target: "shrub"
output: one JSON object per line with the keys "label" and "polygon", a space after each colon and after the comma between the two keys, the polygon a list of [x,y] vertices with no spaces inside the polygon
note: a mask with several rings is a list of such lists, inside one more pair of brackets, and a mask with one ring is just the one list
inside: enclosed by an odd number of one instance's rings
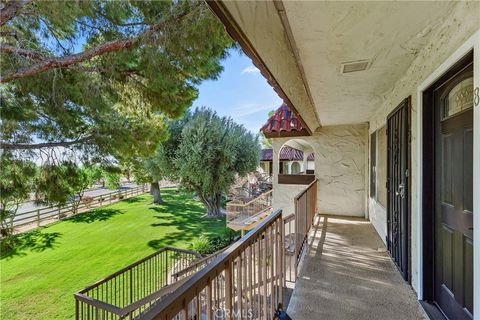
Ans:
{"label": "shrub", "polygon": [[205,235],[201,235],[201,236],[193,240],[191,246],[193,251],[194,250],[203,255],[212,253],[212,249],[209,238]]}
{"label": "shrub", "polygon": [[209,238],[205,235],[202,235],[194,240],[191,246],[193,250],[198,252],[203,255],[206,255],[214,253],[228,246],[233,242],[239,238],[239,232],[229,229],[227,229],[220,234]]}

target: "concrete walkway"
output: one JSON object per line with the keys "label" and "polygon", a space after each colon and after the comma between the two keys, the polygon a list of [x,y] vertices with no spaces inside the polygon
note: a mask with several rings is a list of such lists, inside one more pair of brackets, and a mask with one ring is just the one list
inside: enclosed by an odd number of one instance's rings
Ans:
{"label": "concrete walkway", "polygon": [[294,320],[328,320],[332,319],[347,320],[401,320],[427,319],[410,286],[403,280],[386,252],[385,247],[370,223],[363,219],[326,216],[318,216],[316,220],[309,251],[306,256],[297,282],[288,307],[288,313]]}

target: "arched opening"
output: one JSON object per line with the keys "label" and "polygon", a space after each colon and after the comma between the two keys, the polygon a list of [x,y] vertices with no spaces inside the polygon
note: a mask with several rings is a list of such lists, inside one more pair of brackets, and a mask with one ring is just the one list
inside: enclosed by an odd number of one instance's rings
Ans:
{"label": "arched opening", "polygon": [[291,139],[282,145],[279,152],[278,163],[278,182],[288,184],[308,184],[309,181],[313,181],[315,172],[315,156],[313,148],[309,143],[302,139]]}

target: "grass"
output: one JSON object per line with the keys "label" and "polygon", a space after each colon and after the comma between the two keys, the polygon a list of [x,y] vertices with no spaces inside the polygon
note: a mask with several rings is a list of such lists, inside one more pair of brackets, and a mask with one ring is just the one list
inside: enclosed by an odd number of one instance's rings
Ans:
{"label": "grass", "polygon": [[165,205],[152,205],[150,195],[144,195],[126,200],[49,225],[19,237],[20,243],[15,251],[1,256],[0,318],[12,320],[19,319],[74,319],[74,302],[73,293],[164,246],[172,246],[182,248],[189,248],[191,241],[202,234],[212,235],[225,229],[225,218],[207,219],[203,217],[205,210],[202,204],[194,200],[191,195],[182,194],[175,189],[161,190]]}

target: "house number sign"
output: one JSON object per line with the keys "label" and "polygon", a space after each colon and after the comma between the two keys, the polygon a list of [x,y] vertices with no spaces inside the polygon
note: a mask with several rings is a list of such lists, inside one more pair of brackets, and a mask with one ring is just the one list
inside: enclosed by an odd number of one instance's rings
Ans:
{"label": "house number sign", "polygon": [[480,103],[480,98],[479,87],[476,87],[474,90],[474,105],[475,107],[479,105]]}

